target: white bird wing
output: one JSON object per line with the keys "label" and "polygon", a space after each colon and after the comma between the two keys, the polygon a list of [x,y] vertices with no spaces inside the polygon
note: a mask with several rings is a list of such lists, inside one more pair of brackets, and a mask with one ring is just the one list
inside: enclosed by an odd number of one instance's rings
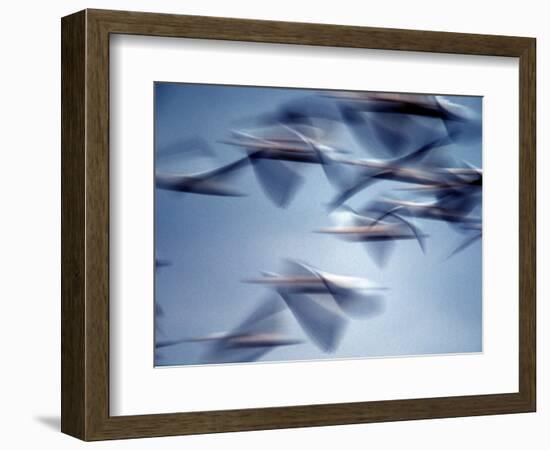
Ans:
{"label": "white bird wing", "polygon": [[[374,289],[380,289],[380,287],[366,279],[358,280],[351,279],[348,277],[341,277],[328,274],[322,274],[322,278],[325,285],[340,309],[346,314],[353,317],[368,317],[377,315],[381,313],[385,310],[385,301],[382,295],[375,293],[371,293],[365,294],[361,292],[365,289],[369,289],[369,285]],[[363,285],[361,290],[359,287],[354,287],[349,283],[356,281]]]}
{"label": "white bird wing", "polygon": [[283,263],[283,272],[285,275],[300,276],[312,276],[319,277],[319,273],[318,270],[309,265],[304,262],[291,259],[285,259]]}

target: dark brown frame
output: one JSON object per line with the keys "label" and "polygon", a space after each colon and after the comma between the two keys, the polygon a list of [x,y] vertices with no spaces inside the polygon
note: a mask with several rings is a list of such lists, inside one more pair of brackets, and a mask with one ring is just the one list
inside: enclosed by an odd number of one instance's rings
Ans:
{"label": "dark brown frame", "polygon": [[[113,439],[313,426],[526,412],[535,411],[536,405],[536,190],[535,109],[536,40],[532,38],[281,22],[99,10],[86,10],[62,18],[62,414],[61,427],[63,432],[85,440]],[[520,169],[519,348],[519,393],[299,406],[253,409],[130,416],[109,416],[109,77],[109,35],[113,33],[291,44],[515,57],[519,57],[520,93],[519,111],[520,123]]]}

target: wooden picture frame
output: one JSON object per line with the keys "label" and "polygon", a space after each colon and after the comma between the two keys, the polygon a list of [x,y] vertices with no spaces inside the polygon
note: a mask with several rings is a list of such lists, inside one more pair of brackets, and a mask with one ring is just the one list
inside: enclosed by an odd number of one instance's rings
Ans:
{"label": "wooden picture frame", "polygon": [[[99,10],[87,10],[62,18],[62,418],[62,432],[86,440],[98,440],[345,424],[524,412],[535,412],[536,404],[536,244],[535,77],[536,41],[532,38],[281,22]],[[109,38],[110,34],[122,34],[359,48],[514,57],[519,58],[520,175],[519,230],[519,391],[515,393],[298,406],[129,416],[109,416]]]}

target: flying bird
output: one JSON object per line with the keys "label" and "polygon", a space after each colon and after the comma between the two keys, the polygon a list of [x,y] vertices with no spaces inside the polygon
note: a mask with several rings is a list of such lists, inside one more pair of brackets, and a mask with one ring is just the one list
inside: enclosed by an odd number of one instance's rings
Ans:
{"label": "flying bird", "polygon": [[325,352],[331,352],[336,349],[341,339],[348,321],[348,317],[367,317],[380,314],[384,309],[384,303],[380,292],[385,289],[366,279],[353,277],[343,276],[321,271],[301,262],[286,260],[284,275],[270,272],[263,272],[263,277],[244,281],[251,283],[264,285],[273,289],[282,297],[304,331],[317,346]]}
{"label": "flying bird", "polygon": [[156,187],[159,189],[180,192],[184,192],[207,195],[220,196],[242,196],[246,195],[239,191],[230,183],[230,179],[241,169],[249,165],[249,158],[245,157],[234,162],[213,170],[192,174],[157,173],[155,178],[156,180]]}
{"label": "flying bird", "polygon": [[470,109],[435,95],[430,95],[365,92],[337,92],[329,95],[340,101],[340,107],[343,119],[356,139],[366,151],[380,156],[389,155],[395,157],[407,152],[411,147],[433,139],[436,132],[440,137],[444,134],[457,136],[464,133],[476,134],[472,130],[479,121]]}
{"label": "flying bird", "polygon": [[286,308],[279,298],[270,298],[260,302],[256,308],[240,323],[232,330],[228,332],[215,333],[198,337],[160,341],[156,343],[156,349],[187,343],[204,343],[206,350],[201,359],[201,363],[253,362],[258,360],[270,351],[282,346],[298,345],[304,341],[290,337],[282,332],[283,324],[281,314]]}
{"label": "flying bird", "polygon": [[[423,166],[419,163],[436,149],[443,147],[451,142],[450,137],[438,138],[423,145],[404,156],[386,160],[374,159],[367,160],[363,159],[335,158],[325,157],[323,166],[328,178],[342,190],[328,204],[330,210],[342,205],[348,200],[371,185],[381,180],[385,180],[423,185],[427,184],[442,183],[450,177],[449,172],[437,171],[431,166]],[[359,174],[354,177],[340,168],[346,166],[359,170]]]}
{"label": "flying bird", "polygon": [[477,223],[482,220],[478,217],[474,217],[468,214],[471,209],[470,199],[463,200],[459,198],[457,199],[447,199],[430,202],[424,202],[405,200],[384,199],[376,202],[365,208],[366,210],[377,211],[381,211],[381,214],[376,218],[376,222],[383,220],[388,216],[393,215],[406,216],[429,220],[441,221],[453,224],[466,224]]}
{"label": "flying bird", "polygon": [[316,139],[323,132],[319,129],[311,126],[292,127],[282,125],[268,130],[267,135],[265,130],[236,130],[232,132],[230,137],[221,141],[228,145],[235,146],[246,152],[261,186],[268,198],[279,207],[286,207],[292,200],[298,189],[303,182],[303,178],[294,166],[295,163],[320,164],[324,161],[320,154],[339,154],[343,151],[329,146],[320,144],[314,148],[304,136],[311,135],[310,139]]}
{"label": "flying bird", "polygon": [[385,266],[390,254],[394,248],[396,241],[403,240],[416,240],[424,253],[425,249],[425,240],[428,236],[420,231],[414,224],[402,217],[395,214],[388,215],[385,220],[379,220],[359,213],[348,207],[344,207],[331,215],[336,219],[337,225],[333,227],[328,227],[317,230],[318,233],[330,234],[352,242],[359,242],[364,243],[367,251],[379,266]]}

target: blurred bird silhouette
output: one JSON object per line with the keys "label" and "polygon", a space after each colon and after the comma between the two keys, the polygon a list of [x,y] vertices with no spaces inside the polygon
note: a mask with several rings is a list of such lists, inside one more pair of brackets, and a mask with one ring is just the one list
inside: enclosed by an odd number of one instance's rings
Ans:
{"label": "blurred bird silhouette", "polygon": [[434,138],[435,133],[440,139],[444,134],[457,136],[468,132],[472,134],[472,122],[476,122],[473,113],[467,108],[434,95],[420,94],[407,94],[368,92],[337,92],[329,95],[339,101],[343,119],[356,139],[367,152],[379,156],[398,157]]}
{"label": "blurred bird silhouette", "polygon": [[225,144],[238,147],[247,153],[258,180],[267,197],[275,204],[280,207],[285,207],[291,202],[299,187],[303,182],[303,178],[294,167],[294,163],[321,164],[323,160],[320,154],[338,154],[342,152],[330,146],[319,145],[315,148],[310,145],[309,140],[319,139],[323,131],[310,125],[289,127],[286,124],[268,129],[247,131],[243,130],[233,131],[230,138],[220,141]]}
{"label": "blurred bird silhouette", "polygon": [[[324,166],[327,177],[340,187],[340,191],[328,204],[329,209],[333,209],[342,205],[359,192],[379,181],[384,180],[416,184],[429,184],[440,183],[447,179],[445,175],[449,178],[449,173],[442,170],[434,170],[433,166],[420,164],[428,155],[436,149],[443,147],[452,142],[449,137],[435,139],[425,144],[408,154],[397,158],[384,160],[371,160],[338,158],[325,158]],[[359,175],[351,176],[342,170],[340,166],[346,166],[360,170]],[[436,159],[441,163],[442,157]]]}
{"label": "blurred bird silhouette", "polygon": [[472,224],[476,224],[481,222],[481,218],[470,214],[473,208],[473,203],[477,202],[477,199],[466,196],[456,195],[458,196],[449,196],[435,201],[427,202],[422,202],[410,200],[402,200],[386,198],[372,202],[365,207],[365,211],[378,212],[375,223],[383,220],[389,216],[407,216],[422,219],[446,222],[452,226]]}
{"label": "blurred bird silhouette", "polygon": [[279,298],[273,297],[261,301],[258,305],[242,322],[229,332],[215,333],[200,337],[163,341],[157,342],[156,349],[185,343],[204,343],[206,350],[201,359],[201,363],[226,363],[249,362],[257,361],[267,353],[281,346],[297,345],[304,341],[292,338],[282,332],[283,320],[281,313],[285,311],[286,307]]}
{"label": "blurred bird silhouette", "polygon": [[236,189],[229,181],[236,175],[237,171],[249,165],[249,158],[246,157],[216,169],[204,172],[192,174],[183,174],[161,173],[156,173],[156,188],[165,190],[217,196],[244,196],[245,194]]}
{"label": "blurred bird silhouette", "polygon": [[282,297],[304,331],[319,348],[326,352],[331,352],[336,349],[341,339],[349,317],[370,317],[380,314],[385,309],[384,300],[380,293],[385,289],[366,279],[337,275],[321,271],[301,262],[286,260],[284,270],[284,275],[268,272],[263,272],[263,277],[255,279],[246,280],[246,282],[265,285],[271,287]]}
{"label": "blurred bird silhouette", "polygon": [[396,241],[403,240],[416,240],[424,253],[425,249],[425,240],[428,236],[420,231],[415,224],[396,214],[390,214],[386,216],[384,220],[378,220],[359,213],[348,207],[343,207],[332,214],[337,224],[335,227],[322,228],[316,232],[330,234],[352,242],[363,242],[368,253],[379,266],[384,267],[387,262],[389,257],[395,246]]}

